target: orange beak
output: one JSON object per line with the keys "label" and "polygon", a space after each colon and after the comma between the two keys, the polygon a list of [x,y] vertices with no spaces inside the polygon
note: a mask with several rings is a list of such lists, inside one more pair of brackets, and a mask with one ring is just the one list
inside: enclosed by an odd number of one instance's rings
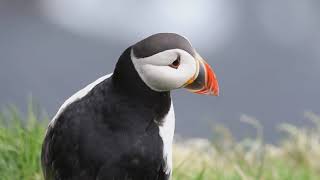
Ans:
{"label": "orange beak", "polygon": [[197,71],[195,75],[188,81],[184,87],[190,91],[190,92],[198,94],[212,95],[217,96],[219,95],[219,87],[218,82],[216,76],[214,72],[208,63],[203,60],[200,55],[196,54],[197,67]]}

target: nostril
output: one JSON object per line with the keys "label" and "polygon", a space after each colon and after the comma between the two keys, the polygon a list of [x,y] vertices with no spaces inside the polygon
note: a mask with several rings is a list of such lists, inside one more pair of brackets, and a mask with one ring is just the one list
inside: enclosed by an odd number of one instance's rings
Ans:
{"label": "nostril", "polygon": [[176,60],[171,64],[169,66],[176,69],[179,67],[180,63],[180,56],[178,56]]}

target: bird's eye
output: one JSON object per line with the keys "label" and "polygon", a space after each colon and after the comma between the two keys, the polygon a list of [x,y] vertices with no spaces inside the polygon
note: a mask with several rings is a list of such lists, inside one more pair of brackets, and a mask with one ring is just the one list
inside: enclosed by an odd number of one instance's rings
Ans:
{"label": "bird's eye", "polygon": [[178,56],[176,60],[171,64],[169,66],[175,69],[179,69],[178,68],[180,64],[180,56]]}

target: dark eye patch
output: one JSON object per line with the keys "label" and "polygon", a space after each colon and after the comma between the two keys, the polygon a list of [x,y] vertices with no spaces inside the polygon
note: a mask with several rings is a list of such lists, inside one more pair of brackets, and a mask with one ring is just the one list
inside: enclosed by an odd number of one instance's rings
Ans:
{"label": "dark eye patch", "polygon": [[169,65],[171,67],[175,69],[179,69],[178,68],[180,65],[180,56],[178,56],[176,60],[172,63]]}

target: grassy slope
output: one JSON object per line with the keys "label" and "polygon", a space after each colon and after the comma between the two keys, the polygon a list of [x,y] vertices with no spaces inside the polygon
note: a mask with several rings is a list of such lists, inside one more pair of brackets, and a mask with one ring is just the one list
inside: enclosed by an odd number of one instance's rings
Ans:
{"label": "grassy slope", "polygon": [[[285,131],[287,135],[282,139],[280,144],[276,146],[266,144],[262,142],[262,131],[256,121],[249,117],[242,118],[257,127],[259,136],[255,139],[248,139],[238,142],[234,141],[230,132],[226,129],[221,127],[216,130],[218,138],[214,141],[203,140],[203,139],[183,141],[175,144],[174,153],[174,180],[213,180],[217,179],[234,180],[242,179],[247,180],[255,179],[268,180],[318,180],[320,176],[320,118],[311,112],[305,114],[316,125],[311,129],[300,128],[290,125],[281,125],[281,129]],[[0,180],[38,180],[42,179],[39,158],[42,140],[45,132],[46,123],[40,123],[30,109],[27,122],[23,124],[17,112],[13,109],[6,115],[0,113]]]}

